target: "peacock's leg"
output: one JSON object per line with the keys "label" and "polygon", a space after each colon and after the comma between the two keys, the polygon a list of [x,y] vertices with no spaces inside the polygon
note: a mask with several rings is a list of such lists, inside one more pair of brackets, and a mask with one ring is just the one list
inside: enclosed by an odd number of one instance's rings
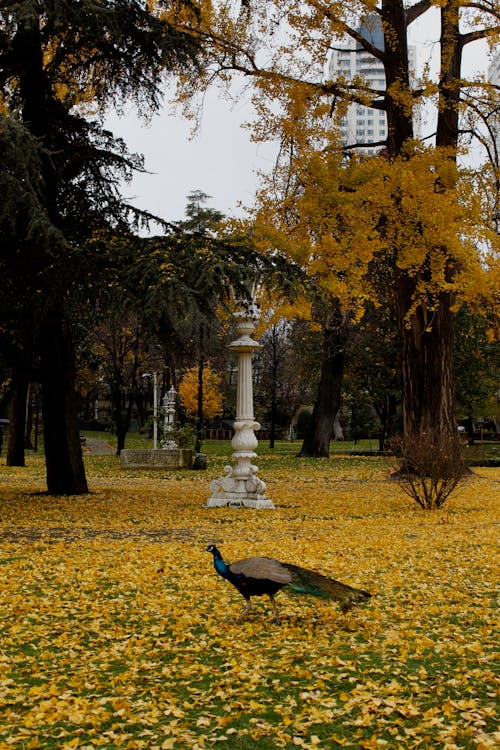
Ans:
{"label": "peacock's leg", "polygon": [[241,621],[245,619],[248,615],[250,611],[251,607],[251,601],[249,597],[247,600],[246,607],[244,611],[240,616],[237,621]]}
{"label": "peacock's leg", "polygon": [[279,624],[281,621],[280,617],[275,600],[273,595],[269,593],[269,597],[271,601],[276,621]]}

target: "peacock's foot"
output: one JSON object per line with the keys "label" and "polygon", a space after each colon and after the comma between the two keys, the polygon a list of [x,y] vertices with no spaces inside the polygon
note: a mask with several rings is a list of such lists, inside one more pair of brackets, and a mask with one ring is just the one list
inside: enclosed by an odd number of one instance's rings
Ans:
{"label": "peacock's foot", "polygon": [[245,609],[241,615],[237,618],[236,622],[241,622],[247,618],[250,612],[251,607],[249,601]]}

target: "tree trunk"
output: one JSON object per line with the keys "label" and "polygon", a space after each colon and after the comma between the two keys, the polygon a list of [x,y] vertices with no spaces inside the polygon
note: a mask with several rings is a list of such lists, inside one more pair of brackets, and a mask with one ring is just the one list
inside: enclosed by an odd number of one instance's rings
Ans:
{"label": "tree trunk", "polygon": [[456,434],[454,390],[453,343],[453,331],[454,317],[450,310],[452,300],[449,293],[442,293],[438,308],[431,313],[421,304],[411,319],[411,325],[404,324],[409,302],[413,296],[412,281],[405,275],[400,281],[398,288],[398,317],[401,326],[402,395],[404,434],[405,438],[415,438],[424,433],[430,437]]}
{"label": "tree trunk", "polygon": [[111,398],[117,442],[116,455],[118,456],[125,447],[126,437],[130,422],[130,408],[127,412],[126,396],[120,372],[115,374],[115,378],[114,382],[110,384]]}
{"label": "tree trunk", "polygon": [[42,407],[48,493],[56,495],[86,494],[88,490],[80,443],[78,419],[77,396],[75,388],[75,369],[74,354],[70,336],[67,332],[62,310],[51,309],[46,315],[40,329],[41,359]]}
{"label": "tree trunk", "polygon": [[382,452],[387,449],[387,439],[394,436],[394,423],[396,415],[396,398],[392,393],[379,402],[375,399],[373,404],[381,425],[378,438],[379,440],[379,451]]}
{"label": "tree trunk", "polygon": [[[443,292],[439,301],[439,307],[431,313],[422,303],[407,320],[415,289],[415,280],[401,271],[396,278],[396,294],[401,342],[403,421],[405,438],[411,439],[425,432],[430,436],[456,434],[454,403],[453,345],[453,314],[451,310],[452,300],[450,294]],[[387,89],[386,100],[389,137],[388,142],[388,157],[393,158],[399,155],[404,144],[412,135],[411,111],[403,104],[405,91],[410,96],[408,69],[407,34],[404,8],[401,0],[382,0],[382,17],[386,28],[385,63]],[[460,87],[459,83],[461,51],[459,32],[459,11],[456,3],[446,3],[441,10],[441,62],[436,145],[457,148]],[[395,97],[390,96],[391,89],[395,91]]]}
{"label": "tree trunk", "polygon": [[204,362],[203,356],[201,356],[198,365],[198,378],[197,401],[197,435],[195,445],[195,452],[199,453],[201,451],[203,436],[203,384]]}
{"label": "tree trunk", "polygon": [[[63,310],[65,286],[56,276],[48,292],[53,301],[47,300],[47,309],[42,315],[39,338],[43,420],[47,483],[49,494],[82,494],[88,492],[79,436],[77,400],[75,386],[75,363],[71,335],[67,327]],[[41,33],[42,19],[37,13],[39,7],[34,5],[20,20],[13,42],[13,54],[17,56],[19,63],[19,92],[22,105],[22,119],[32,133],[38,138],[47,151],[42,156],[42,174],[40,175],[48,218],[55,227],[61,226],[57,197],[58,192],[57,177],[53,162],[54,140],[54,113],[56,106],[46,74]],[[46,274],[51,267],[57,268],[57,263],[53,257],[47,256],[41,250],[39,261]]]}
{"label": "tree trunk", "polygon": [[441,48],[439,94],[437,126],[436,135],[436,147],[452,148],[452,158],[456,159],[456,149],[458,142],[459,117],[461,94],[460,80],[462,52],[462,46],[459,29],[460,17],[460,10],[458,4],[451,2],[441,7]]}
{"label": "tree trunk", "polygon": [[[398,314],[402,343],[403,412],[405,438],[411,440],[424,433],[438,444],[437,438],[457,436],[454,391],[454,355],[453,344],[454,330],[453,295],[444,291],[440,296],[438,307],[431,312],[422,303],[411,317],[410,326],[404,322],[416,287],[414,281],[402,274],[398,283]],[[456,159],[459,119],[461,55],[462,51],[459,32],[459,10],[456,4],[448,3],[441,10],[441,59],[436,146],[450,148],[451,158]],[[452,281],[454,266],[450,261],[448,281]]]}
{"label": "tree trunk", "polygon": [[407,36],[406,13],[402,0],[382,0],[381,15],[384,28],[384,63],[386,82],[385,104],[388,134],[387,141],[387,152],[389,159],[400,155],[402,148],[407,141],[413,137],[413,121],[411,109],[406,103],[412,99],[409,77],[409,66]]}
{"label": "tree trunk", "polygon": [[116,455],[119,456],[124,448],[125,449],[127,428],[125,424],[125,420],[121,417],[116,423],[116,436],[117,440]]}
{"label": "tree trunk", "polygon": [[33,450],[33,443],[31,439],[31,435],[33,430],[34,414],[33,407],[32,388],[32,384],[28,382],[28,386],[26,396],[26,411],[25,432],[24,441],[25,449],[29,450]]}
{"label": "tree trunk", "polygon": [[28,379],[21,375],[14,373],[12,381],[12,387],[9,410],[9,436],[6,463],[7,466],[25,466],[25,439],[26,417],[26,404],[29,386]]}
{"label": "tree trunk", "polygon": [[197,413],[197,435],[195,445],[195,452],[197,453],[201,452],[203,436],[203,403],[204,399],[203,386],[203,379],[205,366],[204,351],[204,327],[203,322],[201,322],[199,331],[200,341],[198,371]]}
{"label": "tree trunk", "polygon": [[341,313],[339,304],[336,302],[329,319],[324,326],[323,351],[320,379],[317,396],[312,415],[299,455],[310,457],[329,457],[329,445],[333,434],[336,415],[340,406],[342,381],[344,368],[349,322],[349,315]]}
{"label": "tree trunk", "polygon": [[272,371],[271,394],[270,426],[270,433],[269,448],[273,450],[275,446],[276,430],[277,404],[277,372],[278,366],[276,354],[274,350],[273,355]]}

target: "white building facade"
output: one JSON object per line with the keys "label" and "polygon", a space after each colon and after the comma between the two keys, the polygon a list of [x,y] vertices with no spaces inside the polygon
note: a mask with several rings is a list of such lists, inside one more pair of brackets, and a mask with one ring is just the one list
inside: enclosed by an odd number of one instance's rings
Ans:
{"label": "white building facade", "polygon": [[[500,86],[500,52],[497,52],[493,58],[488,70],[488,79],[490,83],[496,86]],[[496,153],[500,155],[500,115],[497,113],[491,125],[492,135],[495,141],[496,149]]]}
{"label": "white building facade", "polygon": [[[328,76],[331,81],[342,77],[348,81],[357,77],[362,78],[369,88],[376,91],[384,92],[386,84],[384,67],[381,61],[367,52],[351,36],[334,44],[328,65]],[[372,156],[384,148],[383,144],[387,137],[387,120],[385,111],[360,104],[351,104],[340,124],[341,144],[351,146],[358,144],[365,144],[357,149],[359,153]],[[357,31],[375,47],[384,50],[384,38],[380,17],[376,14],[370,14],[360,24]],[[416,51],[414,47],[409,47],[410,72],[415,70],[416,62]]]}

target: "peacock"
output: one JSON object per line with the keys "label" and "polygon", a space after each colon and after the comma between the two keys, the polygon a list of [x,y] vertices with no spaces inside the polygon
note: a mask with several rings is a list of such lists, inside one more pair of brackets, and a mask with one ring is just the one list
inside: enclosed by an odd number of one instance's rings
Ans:
{"label": "peacock", "polygon": [[269,557],[250,557],[228,565],[223,559],[221,553],[215,544],[209,544],[205,550],[213,554],[214,567],[218,574],[233,584],[246,600],[246,607],[240,619],[244,619],[250,613],[252,596],[269,595],[277,622],[281,621],[273,595],[282,588],[287,587],[295,592],[334,600],[339,602],[341,610],[344,614],[354,605],[371,598],[371,593],[351,587],[336,580],[315,572],[292,564],[284,563]]}

